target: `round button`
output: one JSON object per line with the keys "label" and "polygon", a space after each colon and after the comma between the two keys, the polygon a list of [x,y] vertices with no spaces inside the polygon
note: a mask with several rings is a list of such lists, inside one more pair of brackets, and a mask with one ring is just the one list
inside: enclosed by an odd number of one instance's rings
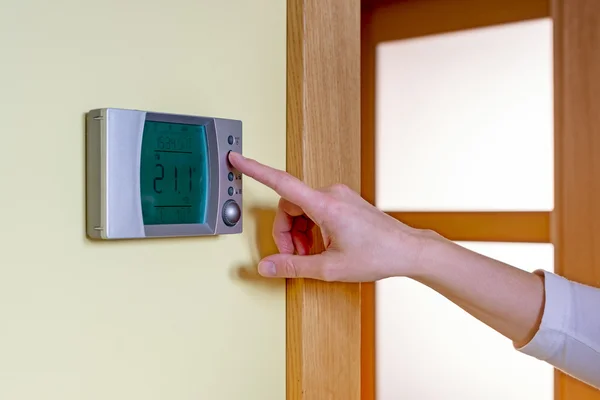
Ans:
{"label": "round button", "polygon": [[234,179],[234,174],[231,172],[229,172],[228,176],[228,180],[231,181],[235,180]]}
{"label": "round button", "polygon": [[231,136],[228,136],[228,141],[229,145],[232,145],[234,143],[234,139],[233,136],[229,135]]}
{"label": "round button", "polygon": [[234,189],[233,187],[229,187],[228,189],[228,193],[231,197],[234,193]]}
{"label": "round button", "polygon": [[241,217],[241,210],[238,204],[233,200],[228,200],[223,206],[222,213],[222,217],[223,221],[227,226],[232,227],[237,224]]}

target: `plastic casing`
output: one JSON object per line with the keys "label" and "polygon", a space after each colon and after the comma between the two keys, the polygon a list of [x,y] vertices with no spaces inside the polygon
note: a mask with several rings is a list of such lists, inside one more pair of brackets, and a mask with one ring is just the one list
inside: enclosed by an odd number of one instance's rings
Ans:
{"label": "plastic casing", "polygon": [[[242,122],[237,120],[198,116],[171,114],[111,108],[103,108],[89,111],[86,118],[87,210],[87,236],[93,239],[127,239],[161,237],[201,236],[242,233],[243,227],[243,218],[242,183],[241,174],[232,167],[227,159],[229,151],[242,152]],[[145,121],[151,121],[200,125],[205,125],[207,134],[209,185],[205,224],[143,225],[140,185],[140,173],[142,140]],[[239,221],[233,226],[228,226],[223,220],[223,207],[228,200],[232,200],[239,206],[240,214]],[[229,172],[234,174],[233,182],[229,180]],[[233,187],[233,196],[227,192]],[[229,144],[230,136],[233,137],[233,144]]]}

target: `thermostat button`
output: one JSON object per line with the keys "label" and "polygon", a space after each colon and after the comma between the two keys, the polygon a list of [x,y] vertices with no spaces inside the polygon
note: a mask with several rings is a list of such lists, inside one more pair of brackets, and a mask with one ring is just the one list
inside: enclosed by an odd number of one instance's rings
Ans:
{"label": "thermostat button", "polygon": [[238,204],[233,200],[229,200],[223,205],[222,216],[223,222],[229,227],[235,226],[241,217],[241,210]]}

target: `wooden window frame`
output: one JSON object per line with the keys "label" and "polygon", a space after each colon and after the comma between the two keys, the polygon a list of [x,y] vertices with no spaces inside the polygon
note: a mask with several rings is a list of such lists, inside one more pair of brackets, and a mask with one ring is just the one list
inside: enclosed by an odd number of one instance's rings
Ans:
{"label": "wooden window frame", "polygon": [[[375,54],[378,43],[548,17],[552,17],[554,29],[555,163],[555,206],[553,212],[403,212],[385,210],[388,214],[414,227],[432,229],[453,240],[464,241],[553,243],[555,250],[555,271],[567,278],[600,287],[600,234],[600,207],[600,169],[594,161],[600,158],[600,114],[600,79],[595,72],[600,68],[600,58],[595,50],[600,44],[600,1],[591,0],[363,0],[361,20],[362,77],[361,110],[361,195],[375,205],[375,86]],[[363,400],[376,400],[375,341],[375,284],[365,284],[361,291],[361,361],[361,394]],[[555,400],[600,400],[600,392],[557,371],[555,377]]]}

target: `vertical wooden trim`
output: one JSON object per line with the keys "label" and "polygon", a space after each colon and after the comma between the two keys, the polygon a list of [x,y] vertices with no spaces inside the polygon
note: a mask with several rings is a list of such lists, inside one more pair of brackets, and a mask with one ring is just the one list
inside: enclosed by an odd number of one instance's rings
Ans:
{"label": "vertical wooden trim", "polygon": [[375,283],[363,283],[361,286],[361,400],[376,400],[376,395],[376,328]]}
{"label": "vertical wooden trim", "polygon": [[361,16],[361,47],[362,51],[361,56],[361,194],[370,204],[375,204],[375,187],[376,183],[375,166],[375,111],[376,71],[376,44],[373,40],[372,31],[372,14],[368,11],[364,11]]}
{"label": "vertical wooden trim", "polygon": [[[600,74],[600,52],[600,2],[596,0],[551,0],[554,23],[555,115],[555,210],[553,214],[553,242],[555,246],[556,272],[575,281],[600,287]],[[556,378],[556,400],[600,400],[600,392],[557,371]]]}
{"label": "vertical wooden trim", "polygon": [[[337,183],[344,183],[359,192],[360,184],[360,0],[288,0],[288,32],[287,165],[287,170],[313,187],[321,187]],[[332,399],[359,400],[360,394],[360,284],[328,283],[311,280],[298,279],[287,281],[287,399]],[[322,244],[315,251],[322,249]]]}
{"label": "vertical wooden trim", "polygon": [[[361,17],[361,46],[362,50],[361,59],[361,189],[362,198],[375,205],[375,187],[376,183],[375,166],[375,88],[376,48],[373,40],[371,27],[372,17],[371,10],[363,9]],[[361,400],[376,400],[376,330],[375,283],[364,283],[361,287]]]}

